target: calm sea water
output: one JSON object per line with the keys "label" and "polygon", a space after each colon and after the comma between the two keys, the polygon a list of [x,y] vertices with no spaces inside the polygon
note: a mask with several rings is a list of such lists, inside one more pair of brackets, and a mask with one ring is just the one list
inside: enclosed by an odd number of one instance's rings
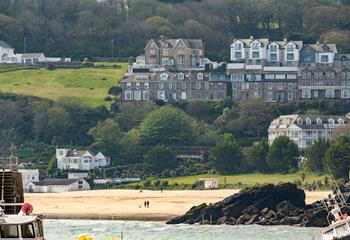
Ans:
{"label": "calm sea water", "polygon": [[113,239],[113,237],[120,237],[121,231],[123,232],[123,240],[282,240],[319,240],[319,233],[320,229],[316,228],[301,228],[285,226],[279,226],[265,227],[252,225],[250,226],[224,226],[226,225],[214,226],[186,225],[166,225],[160,222],[147,222],[125,221],[102,221],[80,220],[45,220],[44,224],[46,240],[76,240],[79,234],[87,234],[92,236],[94,240],[102,240]]}

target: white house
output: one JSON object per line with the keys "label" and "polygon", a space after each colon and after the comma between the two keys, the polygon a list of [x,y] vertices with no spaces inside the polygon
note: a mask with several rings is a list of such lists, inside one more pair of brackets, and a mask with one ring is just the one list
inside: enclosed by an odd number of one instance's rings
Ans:
{"label": "white house", "polygon": [[2,41],[0,41],[0,63],[17,63],[17,57],[15,53],[14,52],[14,48],[12,47],[8,44]]}
{"label": "white house", "polygon": [[23,64],[30,65],[34,65],[40,63],[46,62],[46,58],[44,54],[42,53],[25,53],[23,54],[17,54],[18,59],[18,63],[19,62]]}
{"label": "white house", "polygon": [[32,182],[38,182],[39,180],[39,170],[37,169],[18,169],[18,173],[19,171],[22,175],[22,178],[23,188],[25,191],[29,191],[29,184]]}
{"label": "white house", "polygon": [[320,139],[331,140],[334,129],[349,123],[349,119],[344,116],[323,116],[301,115],[296,114],[294,115],[283,115],[272,121],[268,129],[268,141],[271,145],[275,139],[280,136],[288,136],[292,140],[298,145],[299,149],[305,149],[312,145],[316,140]]}
{"label": "white house", "polygon": [[56,153],[57,165],[58,169],[65,170],[69,169],[73,169],[83,171],[88,171],[91,169],[97,168],[104,167],[108,166],[110,163],[110,158],[105,156],[100,152],[95,155],[93,152],[86,150],[80,150],[60,149],[56,149]]}
{"label": "white house", "polygon": [[90,186],[88,182],[84,179],[46,179],[40,182],[31,182],[28,186],[29,192],[40,193],[53,193],[66,192],[77,191],[90,190]]}

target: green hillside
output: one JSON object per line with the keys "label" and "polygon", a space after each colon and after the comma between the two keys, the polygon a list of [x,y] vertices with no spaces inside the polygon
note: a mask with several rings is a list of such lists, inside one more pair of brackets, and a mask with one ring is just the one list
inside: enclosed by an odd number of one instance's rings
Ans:
{"label": "green hillside", "polygon": [[108,89],[112,86],[117,84],[122,79],[123,75],[126,71],[127,67],[127,63],[118,63],[119,67],[115,68],[111,67],[107,68],[93,68],[71,69],[65,69],[49,70],[41,68],[42,69],[35,69],[23,70],[19,68],[14,70],[15,67],[10,65],[0,65],[0,70],[12,69],[8,72],[4,72],[0,71],[0,91],[27,95],[31,95],[56,100],[62,97],[71,97],[76,99],[83,104],[91,106],[105,105],[109,107],[110,103],[103,100],[108,96]]}

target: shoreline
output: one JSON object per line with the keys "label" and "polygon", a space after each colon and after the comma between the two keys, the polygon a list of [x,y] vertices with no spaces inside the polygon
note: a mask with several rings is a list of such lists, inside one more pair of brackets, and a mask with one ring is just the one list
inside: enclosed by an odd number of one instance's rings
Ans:
{"label": "shoreline", "polygon": [[[208,204],[218,202],[231,195],[240,191],[237,189],[211,190],[189,190],[157,191],[143,190],[142,192],[138,190],[93,190],[76,192],[54,193],[25,193],[25,202],[31,203],[34,208],[34,212],[44,214],[46,219],[64,219],[97,220],[113,220],[136,221],[167,221],[177,216],[182,215],[194,206],[204,203]],[[326,198],[330,192],[326,191],[314,192],[305,191],[307,204]],[[145,200],[150,201],[150,208],[145,208],[143,204]]]}

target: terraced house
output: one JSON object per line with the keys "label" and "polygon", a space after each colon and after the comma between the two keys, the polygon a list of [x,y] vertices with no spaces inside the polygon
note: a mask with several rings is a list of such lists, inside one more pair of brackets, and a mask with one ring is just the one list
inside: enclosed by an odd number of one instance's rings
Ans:
{"label": "terraced house", "polygon": [[[350,99],[350,54],[339,54],[336,44],[304,44],[300,41],[292,41],[285,39],[281,41],[271,41],[267,39],[255,39],[251,37],[247,39],[234,39],[230,46],[230,63],[215,63],[204,57],[204,45],[201,40],[193,39],[169,39],[162,37],[158,40],[151,39],[145,48],[145,56],[137,56],[136,63],[129,68],[129,72],[122,81],[123,93],[123,100],[127,101],[158,100],[170,101],[185,100],[219,100],[229,96],[238,101],[253,98],[261,98],[268,102],[279,102],[283,103],[303,101],[309,101],[315,99]],[[224,65],[225,70],[216,71]],[[233,89],[226,92],[228,86]]]}

